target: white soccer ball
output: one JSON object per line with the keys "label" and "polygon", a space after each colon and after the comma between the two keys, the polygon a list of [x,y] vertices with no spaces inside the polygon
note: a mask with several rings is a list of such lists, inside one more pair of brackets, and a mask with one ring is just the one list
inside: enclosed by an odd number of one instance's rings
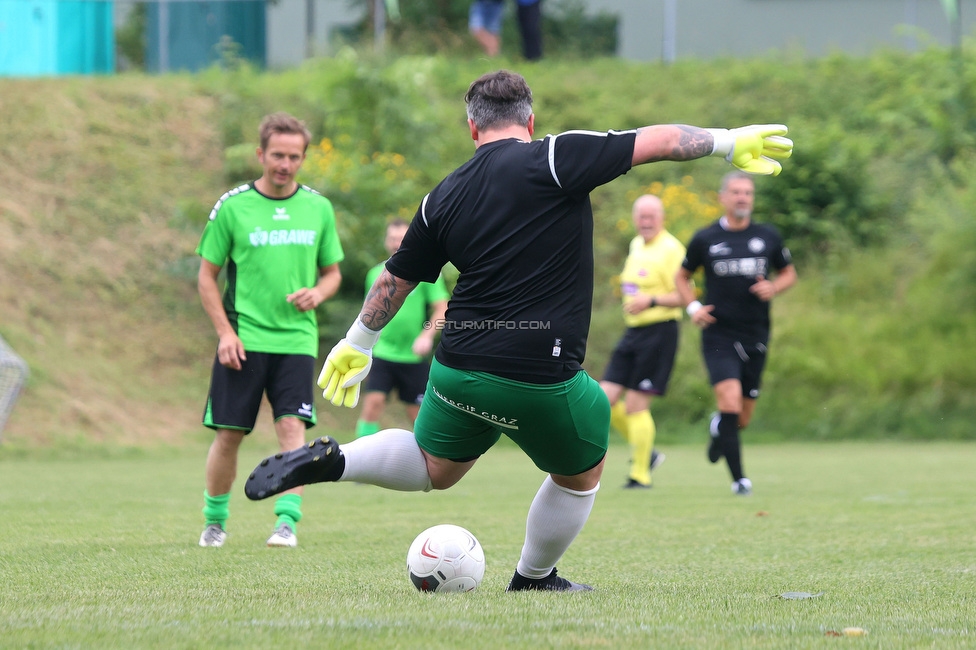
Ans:
{"label": "white soccer ball", "polygon": [[441,524],[429,528],[416,537],[408,550],[407,559],[408,576],[413,585],[422,592],[466,592],[475,590],[482,580],[486,566],[483,548],[473,534],[460,526],[449,524]]}

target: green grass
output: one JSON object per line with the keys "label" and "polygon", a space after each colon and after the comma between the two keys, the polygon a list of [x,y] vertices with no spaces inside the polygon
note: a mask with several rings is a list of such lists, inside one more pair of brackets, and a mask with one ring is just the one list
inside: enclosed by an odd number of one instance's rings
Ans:
{"label": "green grass", "polygon": [[[598,588],[590,594],[504,593],[521,547],[526,509],[542,477],[513,446],[497,446],[452,490],[427,494],[402,494],[354,484],[314,486],[307,491],[297,550],[264,548],[273,521],[270,502],[250,504],[236,487],[226,547],[199,549],[204,448],[106,458],[94,454],[49,460],[41,454],[0,458],[0,508],[5,524],[0,543],[0,648],[195,648],[199,647],[444,648],[973,648],[976,644],[976,563],[972,497],[976,490],[976,447],[969,443],[844,443],[747,445],[744,459],[756,486],[753,498],[732,497],[725,469],[705,462],[703,444],[670,446],[652,492],[622,491],[628,452],[618,441],[612,448],[603,485],[589,523],[558,567],[563,575]],[[443,596],[418,594],[405,577],[405,553],[413,537],[428,525],[452,522],[474,531],[485,548],[489,569],[476,593]],[[269,450],[256,440],[241,453],[242,474]],[[862,638],[834,638],[828,634],[853,625],[868,631]],[[776,596],[790,591],[824,593],[813,599],[785,600]]]}

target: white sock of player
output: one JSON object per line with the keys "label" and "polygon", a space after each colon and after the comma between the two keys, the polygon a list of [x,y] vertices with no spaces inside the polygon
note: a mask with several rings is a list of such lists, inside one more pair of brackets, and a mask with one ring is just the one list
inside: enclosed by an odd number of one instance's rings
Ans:
{"label": "white sock of player", "polygon": [[389,489],[401,491],[430,491],[432,487],[425,460],[412,432],[402,429],[386,429],[371,435],[362,437],[340,446],[345,462],[345,469],[338,481],[351,481],[370,484]]}
{"label": "white sock of player", "polygon": [[546,577],[582,529],[592,509],[599,486],[589,491],[577,491],[558,486],[548,475],[531,503],[527,519],[525,541],[517,567],[518,573],[525,577],[536,579]]}

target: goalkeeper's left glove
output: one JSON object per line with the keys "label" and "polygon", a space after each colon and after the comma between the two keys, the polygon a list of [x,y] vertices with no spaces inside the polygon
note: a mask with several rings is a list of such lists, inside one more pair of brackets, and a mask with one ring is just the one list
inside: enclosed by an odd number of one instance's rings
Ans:
{"label": "goalkeeper's left glove", "polygon": [[360,384],[368,374],[372,361],[372,349],[381,332],[368,329],[358,317],[345,336],[337,343],[329,353],[317,382],[318,386],[323,389],[323,396],[331,401],[333,405],[353,408],[357,406],[360,394]]}
{"label": "goalkeeper's left glove", "polygon": [[732,129],[705,129],[713,135],[714,147],[711,155],[722,156],[734,166],[748,173],[768,175],[779,175],[783,166],[775,159],[784,159],[791,156],[793,148],[793,141],[784,137],[788,130],[786,125],[753,125]]}

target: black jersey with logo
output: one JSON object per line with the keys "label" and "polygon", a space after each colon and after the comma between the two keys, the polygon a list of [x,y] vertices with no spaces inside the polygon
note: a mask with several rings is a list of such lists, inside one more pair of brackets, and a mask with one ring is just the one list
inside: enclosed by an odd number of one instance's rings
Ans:
{"label": "black jersey with logo", "polygon": [[719,220],[695,234],[688,246],[682,267],[692,273],[703,266],[705,279],[705,294],[701,302],[715,306],[712,314],[718,321],[708,329],[765,342],[768,338],[770,322],[768,304],[751,293],[749,289],[760,277],[769,279],[770,269],[778,271],[792,263],[790,254],[776,228],[770,225],[752,222],[742,231],[727,230]]}
{"label": "black jersey with logo", "polygon": [[449,306],[436,358],[448,367],[489,372],[511,378],[539,383],[551,383],[571,378],[582,366],[590,321],[593,284],[593,218],[588,193],[631,169],[636,131],[606,132],[572,131],[530,142],[508,139],[479,146],[473,158],[452,173],[424,198],[399,249],[386,264],[394,276],[413,281],[434,281],[445,263],[450,262],[461,272]]}

